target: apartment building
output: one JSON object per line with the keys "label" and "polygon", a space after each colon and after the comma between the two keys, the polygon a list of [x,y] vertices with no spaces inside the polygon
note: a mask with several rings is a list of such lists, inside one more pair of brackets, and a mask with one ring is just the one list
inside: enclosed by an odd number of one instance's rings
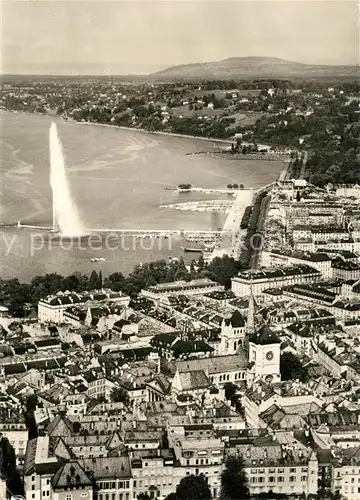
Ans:
{"label": "apartment building", "polygon": [[340,226],[322,226],[318,227],[312,226],[307,224],[302,226],[295,226],[292,231],[293,240],[295,241],[310,238],[313,240],[319,240],[323,241],[336,240],[350,239],[350,235],[349,230]]}
{"label": "apartment building", "polygon": [[271,491],[275,493],[286,495],[303,494],[316,494],[318,489],[318,461],[316,455],[313,451],[302,444],[291,436],[287,436],[286,443],[282,442],[286,434],[285,432],[278,435],[268,436],[259,439],[250,445],[246,445],[238,447],[238,452],[242,457],[244,461],[245,469],[249,479],[249,487],[251,494],[259,494]]}
{"label": "apartment building", "polygon": [[339,494],[344,498],[351,500],[356,500],[360,498],[360,447],[353,447],[345,450],[338,451],[333,458],[334,462],[332,474],[331,490],[333,494]]}
{"label": "apartment building", "polygon": [[109,289],[103,289],[101,290],[97,290],[79,293],[75,292],[58,292],[57,294],[48,296],[45,298],[40,300],[38,304],[38,319],[40,323],[46,323],[50,322],[55,323],[60,323],[64,322],[64,313],[67,308],[80,305],[85,306],[100,307],[109,304],[115,304],[119,306],[127,307],[130,301],[130,297],[120,292],[115,292]]}
{"label": "apartment building", "polygon": [[28,441],[28,431],[24,419],[21,407],[11,408],[9,403],[6,407],[0,407],[0,441],[3,437],[8,439],[9,443],[13,446],[15,453],[18,466],[22,466],[24,461],[27,443]]}
{"label": "apartment building", "polygon": [[217,497],[220,490],[220,476],[224,452],[225,443],[220,438],[215,436],[212,425],[202,425],[173,426],[169,426],[168,431],[169,446],[174,450],[175,456],[183,470],[183,475],[198,474],[204,474],[208,479],[209,485],[213,496]]}
{"label": "apartment building", "polygon": [[325,203],[310,203],[306,201],[304,202],[291,203],[291,205],[285,207],[286,219],[286,223],[288,230],[292,230],[294,227],[303,225],[318,226],[340,225],[343,221],[343,208],[341,204]]}
{"label": "apartment building", "polygon": [[307,283],[314,283],[320,281],[322,277],[321,272],[314,268],[308,265],[292,265],[279,268],[267,268],[256,270],[248,270],[240,273],[230,281],[233,293],[237,296],[248,296],[252,294],[256,296],[260,295],[264,290],[272,288],[279,288],[296,284]]}
{"label": "apartment building", "polygon": [[360,263],[351,261],[345,261],[342,259],[336,259],[331,263],[332,270],[332,274],[335,279],[340,279],[345,281],[350,280],[360,280]]}
{"label": "apartment building", "polygon": [[133,482],[129,457],[125,456],[98,457],[73,459],[70,448],[64,445],[59,446],[58,439],[56,449],[52,439],[48,436],[41,436],[28,442],[24,467],[24,484],[26,500],[87,500],[104,500],[108,499],[123,500],[131,500],[133,496]]}
{"label": "apartment building", "polygon": [[346,184],[344,185],[338,185],[336,188],[336,196],[340,197],[349,198],[360,199],[360,185],[355,184],[353,185]]}
{"label": "apartment building", "polygon": [[147,494],[152,498],[164,498],[175,491],[177,485],[185,474],[181,468],[175,466],[175,456],[173,450],[157,448],[156,450],[132,450],[130,454],[133,482],[133,499],[137,498],[141,494]]}
{"label": "apartment building", "polygon": [[321,272],[323,279],[331,279],[333,275],[333,271],[331,265],[332,261],[330,257],[326,254],[315,252],[305,252],[293,250],[281,249],[273,249],[270,251],[263,250],[261,257],[261,264],[265,267],[291,265],[305,265],[310,266]]}
{"label": "apartment building", "polygon": [[168,283],[164,283],[148,287],[148,288],[141,291],[142,296],[155,300],[160,300],[170,295],[200,295],[215,291],[223,291],[225,287],[207,278],[188,281],[177,281]]}

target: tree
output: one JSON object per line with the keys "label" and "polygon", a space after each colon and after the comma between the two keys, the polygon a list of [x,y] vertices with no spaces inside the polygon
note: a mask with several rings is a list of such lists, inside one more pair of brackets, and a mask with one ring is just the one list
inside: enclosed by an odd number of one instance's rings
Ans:
{"label": "tree", "polygon": [[101,270],[99,271],[98,280],[97,289],[102,289],[103,285],[102,271]]}
{"label": "tree", "polygon": [[176,496],[177,500],[211,500],[211,493],[210,488],[208,482],[208,478],[203,474],[198,475],[190,475],[183,478],[182,479],[176,489]]}
{"label": "tree", "polygon": [[232,456],[228,456],[225,462],[225,468],[221,474],[221,489],[220,496],[221,500],[245,500],[251,497],[248,486],[248,480],[244,468],[244,463],[242,457]]}
{"label": "tree", "polygon": [[165,500],[177,500],[177,496],[176,493],[171,493],[165,497]]}
{"label": "tree", "polygon": [[290,352],[285,352],[281,354],[280,361],[280,371],[282,380],[295,380],[293,379],[305,380],[307,376],[307,371],[302,365],[300,360],[297,356]]}
{"label": "tree", "polygon": [[90,275],[90,276],[88,284],[88,289],[89,291],[97,289],[98,284],[99,282],[99,278],[96,271],[94,269]]}
{"label": "tree", "polygon": [[108,287],[112,289],[114,291],[121,291],[124,285],[125,279],[122,273],[119,272],[115,272],[108,276],[104,281],[104,287]]}
{"label": "tree", "polygon": [[235,397],[237,390],[237,389],[236,385],[230,382],[228,382],[224,384],[225,396],[226,399],[231,401]]}
{"label": "tree", "polygon": [[116,387],[112,390],[111,395],[111,400],[114,402],[122,402],[125,406],[129,406],[130,402],[128,393],[124,388],[120,387]]}
{"label": "tree", "polygon": [[204,269],[205,265],[203,254],[202,256],[201,254],[198,260],[198,271],[200,272]]}
{"label": "tree", "polygon": [[6,485],[13,495],[24,495],[24,489],[20,474],[16,466],[16,457],[14,449],[10,443],[7,438],[3,437],[4,438],[0,438],[0,475],[4,476],[6,481]]}
{"label": "tree", "polygon": [[137,500],[151,500],[151,498],[149,494],[147,493],[141,493],[137,496]]}
{"label": "tree", "polygon": [[238,274],[239,268],[239,263],[237,262],[231,257],[225,255],[222,257],[215,257],[210,263],[207,268],[207,272],[209,273],[209,277],[223,285],[230,287],[231,283],[231,278]]}
{"label": "tree", "polygon": [[25,404],[24,415],[25,419],[25,423],[27,427],[29,434],[29,439],[37,438],[38,435],[36,423],[34,415],[34,410],[35,412],[38,402],[37,396],[38,395],[34,394],[27,397]]}

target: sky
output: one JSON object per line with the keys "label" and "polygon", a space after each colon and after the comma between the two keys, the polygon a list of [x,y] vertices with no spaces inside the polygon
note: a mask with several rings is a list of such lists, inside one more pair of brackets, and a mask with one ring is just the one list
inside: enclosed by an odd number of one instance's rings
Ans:
{"label": "sky", "polygon": [[277,57],[310,64],[359,64],[359,10],[357,0],[211,0],[122,0],[1,0],[0,5],[2,20],[1,49],[1,68],[3,73],[36,74],[144,74],[175,65],[196,62],[205,62],[245,56]]}

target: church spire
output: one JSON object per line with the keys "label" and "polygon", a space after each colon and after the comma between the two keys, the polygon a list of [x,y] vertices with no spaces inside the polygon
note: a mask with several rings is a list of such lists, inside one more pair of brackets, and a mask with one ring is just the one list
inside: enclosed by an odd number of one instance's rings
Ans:
{"label": "church spire", "polygon": [[248,354],[249,350],[249,339],[252,334],[254,334],[255,330],[255,304],[252,287],[250,284],[250,293],[248,307],[248,313],[246,326],[245,333],[244,343],[243,347],[247,354]]}
{"label": "church spire", "polygon": [[246,332],[249,334],[254,333],[255,325],[255,305],[253,293],[252,286],[250,286],[250,292],[248,308],[248,312],[246,328]]}

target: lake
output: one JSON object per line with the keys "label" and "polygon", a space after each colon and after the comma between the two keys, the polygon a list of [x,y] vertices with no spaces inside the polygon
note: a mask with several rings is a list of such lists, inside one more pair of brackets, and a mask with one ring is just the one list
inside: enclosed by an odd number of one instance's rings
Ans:
{"label": "lake", "polygon": [[[166,190],[168,186],[186,183],[207,188],[224,188],[229,183],[243,184],[247,187],[259,187],[274,180],[285,165],[280,161],[231,161],[206,155],[188,155],[201,150],[212,151],[214,144],[210,141],[152,134],[131,130],[68,122],[46,116],[1,111],[1,174],[2,184],[0,208],[2,231],[0,240],[1,278],[17,277],[27,281],[36,275],[54,272],[66,275],[76,271],[90,273],[92,269],[101,269],[104,276],[115,271],[127,273],[138,263],[182,254],[181,247],[184,243],[180,236],[164,240],[139,240],[128,242],[99,243],[89,246],[77,244],[68,249],[42,240],[43,236],[28,230],[3,227],[20,221],[25,224],[45,226],[52,225],[52,198],[49,180],[49,128],[52,121],[56,122],[66,158],[66,168],[72,196],[86,228],[133,229],[211,229],[213,222],[212,214],[208,212],[188,212],[158,208],[162,204],[170,204],[209,199],[224,199],[227,195],[188,193]],[[104,261],[94,263],[89,259],[100,256]],[[225,221],[223,213],[219,220]]]}

